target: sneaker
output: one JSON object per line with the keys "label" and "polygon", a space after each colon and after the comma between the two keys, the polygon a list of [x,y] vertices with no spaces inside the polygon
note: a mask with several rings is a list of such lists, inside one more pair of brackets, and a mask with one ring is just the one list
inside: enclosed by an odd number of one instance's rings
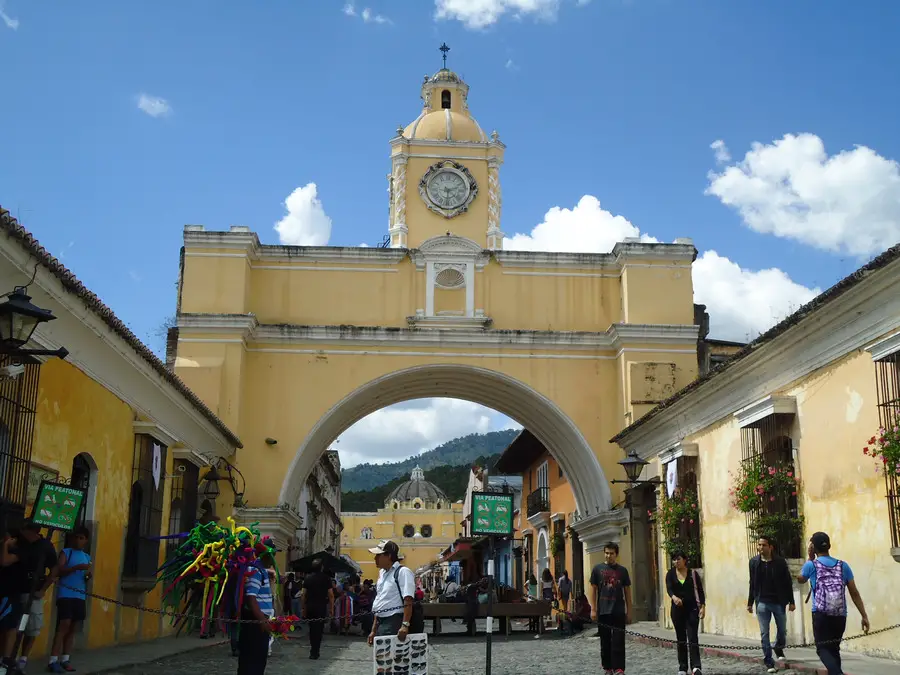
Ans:
{"label": "sneaker", "polygon": [[51,673],[66,673],[62,666],[59,662],[55,662],[48,665],[47,671]]}
{"label": "sneaker", "polygon": [[622,669],[617,669],[614,671],[614,675],[625,675],[625,671]]}
{"label": "sneaker", "polygon": [[767,673],[777,673],[777,669],[774,664],[767,667]]}
{"label": "sneaker", "polygon": [[684,670],[679,670],[678,673],[678,675],[687,675],[687,672]]}
{"label": "sneaker", "polygon": [[60,664],[63,670],[67,672],[75,672],[76,668],[73,667],[69,661],[64,661],[66,662],[61,662]]}
{"label": "sneaker", "polygon": [[702,675],[702,672],[700,668],[693,668],[692,673],[692,675]]}

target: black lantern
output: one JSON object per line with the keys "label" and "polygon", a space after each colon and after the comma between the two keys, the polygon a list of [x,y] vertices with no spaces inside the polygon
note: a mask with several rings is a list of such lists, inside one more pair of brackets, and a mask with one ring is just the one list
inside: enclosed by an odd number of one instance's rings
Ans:
{"label": "black lantern", "polygon": [[25,287],[18,286],[7,296],[7,300],[0,305],[0,343],[9,350],[17,350],[24,346],[30,339],[38,324],[53,320],[56,318],[51,311],[38,307],[31,302],[31,298],[27,295]]}
{"label": "black lantern", "polygon": [[223,458],[219,458],[211,465],[204,478],[204,484],[201,491],[206,499],[216,499],[221,493],[219,481],[225,481],[229,484],[234,495],[233,507],[240,508],[247,506],[243,498],[245,486],[243,477],[239,470]]}
{"label": "black lantern", "polygon": [[618,462],[624,469],[628,480],[614,480],[610,483],[628,483],[633,485],[643,483],[654,483],[659,481],[655,478],[648,481],[638,480],[644,468],[649,463],[638,456],[636,452],[632,451],[622,460]]}
{"label": "black lantern", "polygon": [[222,478],[220,475],[216,466],[212,466],[207,473],[205,477],[205,482],[201,491],[204,497],[208,499],[216,499],[220,494],[220,489],[218,483]]}

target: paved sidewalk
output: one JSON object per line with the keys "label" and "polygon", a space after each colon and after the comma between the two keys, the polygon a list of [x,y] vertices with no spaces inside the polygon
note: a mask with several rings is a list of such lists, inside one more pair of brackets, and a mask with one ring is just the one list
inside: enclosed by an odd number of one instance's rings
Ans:
{"label": "paved sidewalk", "polygon": [[[134,666],[144,665],[155,661],[197,650],[209,648],[228,643],[227,639],[222,638],[210,639],[200,639],[194,635],[185,637],[167,637],[154,640],[98,649],[76,651],[72,656],[72,662],[77,668],[78,675],[97,675],[101,673],[110,673]],[[29,668],[33,669],[37,665],[37,661],[29,664]]]}
{"label": "paved sidewalk", "polygon": [[[761,648],[757,651],[729,650],[728,645],[759,647],[759,642],[749,639],[703,633],[699,637],[699,644],[710,645],[701,651],[709,655],[726,656],[740,659],[749,663],[762,663]],[[900,661],[876,658],[842,650],[841,654],[845,675],[898,675],[900,671]],[[827,675],[814,649],[810,648],[786,650],[786,667],[798,672]],[[669,640],[674,640],[674,631],[661,628],[654,622],[641,622],[629,626],[629,630]],[[629,636],[633,641],[660,646],[674,647],[654,640]]]}

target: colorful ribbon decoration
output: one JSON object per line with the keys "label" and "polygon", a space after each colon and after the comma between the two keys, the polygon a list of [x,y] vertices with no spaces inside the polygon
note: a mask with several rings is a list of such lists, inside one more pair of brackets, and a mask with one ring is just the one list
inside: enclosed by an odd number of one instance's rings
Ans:
{"label": "colorful ribbon decoration", "polygon": [[[268,575],[263,559],[270,558],[274,565],[275,544],[273,540],[260,534],[257,522],[247,526],[237,526],[233,518],[228,517],[228,527],[223,527],[214,522],[196,525],[190,532],[180,535],[185,539],[169,556],[157,573],[157,582],[163,585],[162,600],[165,609],[183,614],[173,620],[173,625],[178,627],[178,634],[186,628],[189,633],[199,626],[202,636],[221,629],[225,619],[238,619],[244,600],[244,588],[247,577],[256,569]],[[273,618],[273,626],[280,635],[290,629],[282,624],[295,621],[296,617],[284,617],[279,620]],[[272,589],[273,597],[280,597],[280,575],[275,566],[275,583]]]}

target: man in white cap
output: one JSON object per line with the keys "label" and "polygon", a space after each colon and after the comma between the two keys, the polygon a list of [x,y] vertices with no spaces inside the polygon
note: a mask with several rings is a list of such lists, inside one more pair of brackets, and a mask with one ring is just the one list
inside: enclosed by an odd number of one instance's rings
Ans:
{"label": "man in white cap", "polygon": [[379,570],[379,577],[376,584],[376,595],[372,608],[375,615],[375,622],[368,638],[369,645],[373,644],[375,636],[397,635],[399,641],[404,641],[408,635],[412,618],[415,587],[415,577],[413,572],[399,563],[399,546],[394,542],[385,540],[369,550],[375,557],[375,563]]}

